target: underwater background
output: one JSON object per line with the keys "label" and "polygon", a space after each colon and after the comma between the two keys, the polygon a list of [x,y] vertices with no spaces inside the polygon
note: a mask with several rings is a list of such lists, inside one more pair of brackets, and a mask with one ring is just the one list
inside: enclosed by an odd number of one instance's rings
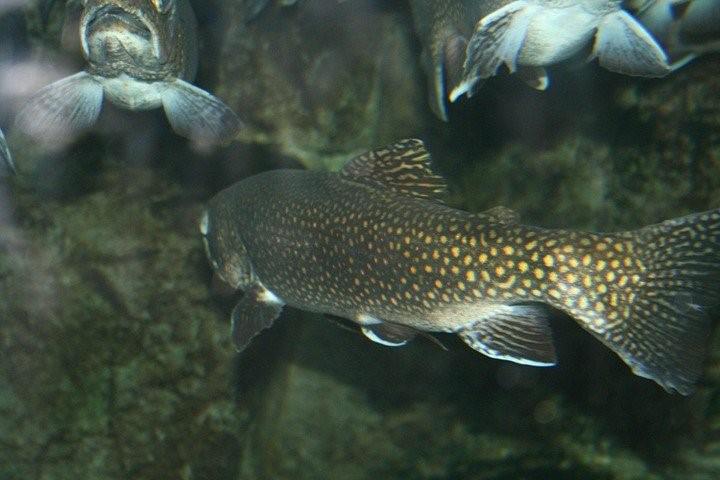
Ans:
{"label": "underwater background", "polygon": [[500,205],[515,209],[527,224],[599,231],[629,229],[720,206],[720,62],[717,54],[704,56],[662,79],[639,79],[610,73],[594,64],[553,68],[551,89],[540,93],[506,77],[490,80],[474,98],[451,105],[449,123],[438,120],[429,108],[420,45],[406,1],[330,0],[270,1],[260,13],[242,0],[191,1],[199,22],[200,69],[196,84],[223,99],[245,123],[232,144],[203,149],[172,132],[162,111],[130,112],[106,104],[95,128],[52,154],[12,133],[12,118],[33,87],[25,82],[24,62],[32,61],[70,74],[84,65],[71,2],[9,2],[0,9],[0,123],[7,135],[19,174],[0,182],[0,479],[715,479],[720,478],[720,332],[714,329],[701,382],[693,396],[670,395],[652,382],[633,375],[615,355],[559,312],[551,320],[559,361],[558,367],[539,369],[488,359],[448,335],[438,335],[447,351],[421,338],[400,349],[384,348],[319,316],[290,309],[239,356],[230,343],[229,316],[238,294],[214,279],[196,226],[205,202],[220,190],[255,173],[276,168],[324,168],[336,170],[355,154],[411,136],[425,140],[438,168],[450,181],[451,205],[473,212]]}

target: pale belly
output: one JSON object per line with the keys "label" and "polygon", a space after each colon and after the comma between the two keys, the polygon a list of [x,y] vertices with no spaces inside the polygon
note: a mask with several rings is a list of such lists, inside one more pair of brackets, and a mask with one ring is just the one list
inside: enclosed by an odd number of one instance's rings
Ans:
{"label": "pale belly", "polygon": [[595,33],[601,17],[588,11],[580,6],[574,6],[563,8],[549,8],[534,17],[529,26],[528,32],[518,57],[518,64],[526,66],[547,66],[570,58],[588,46]]}
{"label": "pale belly", "polygon": [[164,82],[150,82],[139,81],[130,77],[126,73],[114,78],[98,78],[103,86],[105,95],[111,102],[121,107],[132,110],[147,110],[157,108],[162,105],[162,94],[166,87]]}

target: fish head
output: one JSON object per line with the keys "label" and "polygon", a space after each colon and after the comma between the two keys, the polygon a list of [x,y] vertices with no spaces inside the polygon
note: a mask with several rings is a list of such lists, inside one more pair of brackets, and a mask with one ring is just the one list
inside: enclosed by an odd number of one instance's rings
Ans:
{"label": "fish head", "polygon": [[80,24],[80,35],[84,54],[91,63],[100,67],[117,63],[134,65],[141,68],[158,70],[159,66],[173,60],[175,56],[174,51],[177,47],[178,21],[179,10],[176,5],[176,0],[86,0]]}
{"label": "fish head", "polygon": [[214,271],[221,277],[223,281],[236,288],[243,288],[253,283],[254,277],[252,266],[244,243],[241,237],[229,222],[222,221],[226,216],[224,211],[212,206],[204,211],[201,217],[199,227],[203,240],[206,255]]}

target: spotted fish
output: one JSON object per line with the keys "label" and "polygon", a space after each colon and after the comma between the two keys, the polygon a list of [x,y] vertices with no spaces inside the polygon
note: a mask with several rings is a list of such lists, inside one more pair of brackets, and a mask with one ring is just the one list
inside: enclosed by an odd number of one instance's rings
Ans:
{"label": "spotted fish", "polygon": [[540,69],[574,57],[589,49],[590,53],[589,60],[597,58],[601,66],[615,72],[634,76],[659,77],[666,75],[671,71],[666,53],[649,32],[633,17],[621,8],[622,1],[618,0],[487,0],[484,4],[489,11],[478,22],[468,45],[464,79],[452,95],[457,97],[472,90],[478,81],[494,76],[503,64],[512,73],[520,67],[529,67]]}
{"label": "spotted fish", "polygon": [[689,394],[701,371],[703,352],[709,328],[706,307],[717,300],[720,268],[720,209],[691,215],[632,231],[602,234],[540,228],[521,224],[513,211],[499,207],[480,213],[468,213],[444,205],[445,180],[432,171],[429,154],[420,140],[406,140],[352,159],[340,172],[284,170],[266,172],[237,183],[212,198],[200,225],[210,263],[223,280],[245,292],[232,314],[232,337],[239,351],[257,334],[272,324],[285,305],[347,318],[357,322],[368,337],[385,345],[402,345],[418,332],[452,332],[474,349],[488,356],[529,365],[548,366],[556,363],[547,305],[567,313],[625,361],[637,375],[650,378],[668,390]]}
{"label": "spotted fish", "polygon": [[20,130],[50,145],[67,140],[74,133],[85,129],[94,124],[100,112],[104,97],[121,107],[133,110],[145,110],[163,107],[170,123],[176,132],[202,144],[227,142],[234,137],[240,126],[239,119],[222,101],[205,91],[189,83],[195,77],[197,66],[196,20],[188,0],[85,0],[80,23],[80,34],[83,53],[89,64],[86,70],[53,83],[36,93],[18,115],[17,124]]}
{"label": "spotted fish", "polygon": [[2,130],[0,130],[0,177],[5,176],[11,174],[15,172],[14,164],[8,147],[7,142],[3,134]]}

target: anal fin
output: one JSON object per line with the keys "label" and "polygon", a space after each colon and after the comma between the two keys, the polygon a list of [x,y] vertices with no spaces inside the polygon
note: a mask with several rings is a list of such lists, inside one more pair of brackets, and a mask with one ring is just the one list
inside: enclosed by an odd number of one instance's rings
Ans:
{"label": "anal fin", "polygon": [[494,315],[459,333],[459,335],[471,348],[492,358],[506,360],[525,365],[536,366],[553,366],[556,362],[556,358],[552,335],[545,310],[541,306],[527,305],[510,305],[502,309]]}
{"label": "anal fin", "polygon": [[269,328],[279,316],[284,304],[272,293],[260,285],[256,285],[249,288],[233,310],[232,315],[231,337],[237,351],[241,352],[248,346],[252,339],[265,329]]}

